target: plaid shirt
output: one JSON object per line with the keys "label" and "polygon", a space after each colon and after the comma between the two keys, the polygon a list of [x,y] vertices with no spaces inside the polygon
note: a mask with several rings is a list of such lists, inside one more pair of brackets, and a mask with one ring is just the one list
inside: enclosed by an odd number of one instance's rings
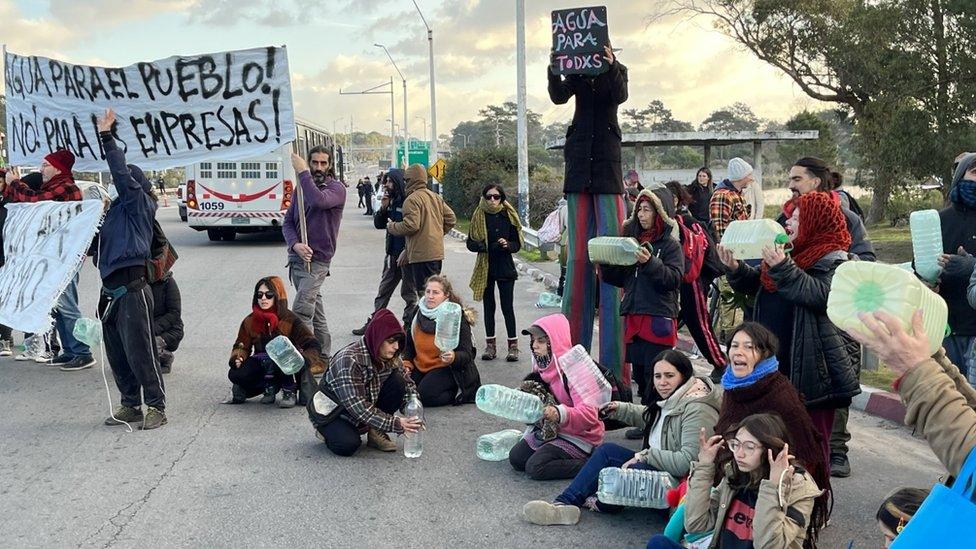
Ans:
{"label": "plaid shirt", "polygon": [[720,241],[729,223],[738,220],[749,220],[751,213],[751,206],[745,203],[741,192],[733,189],[722,187],[715,190],[709,203],[710,221],[715,234],[716,241]]}
{"label": "plaid shirt", "polygon": [[372,362],[363,337],[341,349],[332,358],[322,383],[337,396],[337,402],[354,421],[360,425],[366,424],[383,432],[403,433],[402,428],[393,416],[378,409],[375,404],[383,384],[396,370],[404,377],[409,392],[415,386],[410,376],[405,370],[399,357],[395,359],[395,364],[393,368],[377,370]]}
{"label": "plaid shirt", "polygon": [[[70,177],[53,179],[43,184],[39,190],[35,191],[19,179],[8,183],[3,192],[3,196],[6,201],[12,203],[33,203],[43,201],[82,201],[82,195],[80,190]],[[64,179],[64,181],[57,180]]]}

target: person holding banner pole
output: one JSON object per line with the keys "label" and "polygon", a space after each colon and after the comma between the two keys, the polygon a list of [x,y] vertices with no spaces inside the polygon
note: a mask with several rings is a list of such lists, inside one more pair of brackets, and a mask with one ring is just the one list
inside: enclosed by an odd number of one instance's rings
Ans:
{"label": "person holding banner pole", "polygon": [[[157,205],[151,194],[152,186],[139,167],[128,165],[112,134],[115,114],[110,108],[96,121],[101,142],[117,194],[109,206],[98,235],[96,262],[103,283],[97,311],[102,324],[106,354],[121,396],[121,403],[105,421],[106,426],[140,422],[143,430],[155,429],[167,423],[165,389],[155,341],[153,316],[155,296],[147,282],[147,262],[150,258],[154,221]],[[143,401],[147,407],[145,415],[142,410]]]}
{"label": "person holding banner pole", "polygon": [[326,318],[321,288],[329,272],[331,260],[335,253],[338,233],[346,197],[346,188],[334,177],[333,162],[329,149],[323,146],[315,146],[309,152],[308,161],[297,154],[292,154],[292,161],[299,183],[297,198],[301,196],[302,204],[295,200],[287,211],[281,228],[288,246],[289,268],[289,278],[297,290],[292,310],[313,332],[320,345],[323,356],[331,357],[331,337]]}

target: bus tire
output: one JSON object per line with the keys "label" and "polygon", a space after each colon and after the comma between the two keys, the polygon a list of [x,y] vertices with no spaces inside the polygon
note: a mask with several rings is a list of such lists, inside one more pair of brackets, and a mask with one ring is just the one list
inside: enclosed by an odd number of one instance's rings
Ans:
{"label": "bus tire", "polygon": [[236,235],[237,233],[233,230],[225,230],[222,235],[224,241],[233,241],[236,239]]}
{"label": "bus tire", "polygon": [[217,229],[207,229],[208,239],[213,242],[221,241],[221,232]]}

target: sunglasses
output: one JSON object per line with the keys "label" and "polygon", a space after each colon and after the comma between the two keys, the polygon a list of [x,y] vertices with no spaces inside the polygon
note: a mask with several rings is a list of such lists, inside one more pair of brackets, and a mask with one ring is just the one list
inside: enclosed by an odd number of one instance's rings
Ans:
{"label": "sunglasses", "polygon": [[255,294],[258,299],[264,298],[267,299],[274,299],[275,295],[271,292],[267,292],[257,291]]}
{"label": "sunglasses", "polygon": [[493,201],[497,200],[501,200],[501,195],[499,194],[487,194],[486,196],[485,194],[485,199]]}

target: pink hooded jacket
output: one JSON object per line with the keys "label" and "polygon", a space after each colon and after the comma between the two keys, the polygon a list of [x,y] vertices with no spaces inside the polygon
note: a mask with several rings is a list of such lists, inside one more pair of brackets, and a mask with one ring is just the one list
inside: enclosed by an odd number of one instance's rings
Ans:
{"label": "pink hooded jacket", "polygon": [[[533,353],[532,358],[533,371],[538,373],[549,387],[559,404],[557,408],[560,414],[559,436],[588,452],[596,445],[602,443],[604,436],[604,423],[599,419],[598,408],[582,404],[582,399],[564,383],[562,371],[558,363],[558,357],[566,353],[572,347],[568,320],[564,315],[557,313],[538,319],[533,324],[543,329],[549,337],[551,350],[553,357],[547,368],[539,369]],[[573,404],[580,401],[579,405]]]}

